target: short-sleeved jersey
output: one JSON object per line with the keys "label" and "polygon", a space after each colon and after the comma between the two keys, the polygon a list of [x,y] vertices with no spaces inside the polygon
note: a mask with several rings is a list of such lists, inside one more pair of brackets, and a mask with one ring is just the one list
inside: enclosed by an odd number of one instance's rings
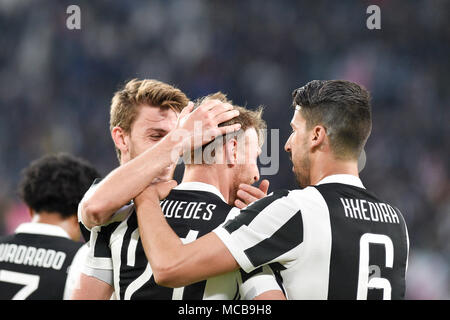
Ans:
{"label": "short-sleeved jersey", "polygon": [[406,225],[403,217],[398,209],[380,200],[374,195],[366,190],[358,177],[349,175],[335,175],[327,177],[316,185],[300,190],[289,191],[285,190],[276,191],[245,208],[236,218],[219,227],[214,231],[227,247],[241,267],[247,272],[266,264],[277,265],[280,271],[288,299],[403,299],[405,292],[405,276],[408,259],[409,243]]}
{"label": "short-sleeved jersey", "polygon": [[0,238],[0,299],[7,300],[13,299],[18,300],[61,300],[67,295],[66,282],[69,268],[75,255],[83,244],[71,240],[66,232],[58,226],[39,223],[24,223],[17,228],[14,234]]}
{"label": "short-sleeved jersey", "polygon": [[[112,284],[118,299],[160,299],[164,300],[195,299],[204,299],[227,300],[243,298],[250,299],[266,291],[273,290],[280,290],[281,286],[271,268],[267,266],[259,268],[251,274],[247,274],[241,270],[219,276],[184,287],[173,289],[157,285],[155,281],[141,242],[138,227],[137,217],[134,205],[130,204],[115,213],[109,224],[92,228],[89,243],[89,250],[84,273],[108,282],[104,274],[104,270],[110,270],[112,274]],[[181,184],[171,191],[167,198],[161,201],[161,206],[168,223],[185,244],[210,232],[224,222],[227,218],[231,219],[239,210],[228,205],[219,191],[213,186],[204,183],[190,182]]]}

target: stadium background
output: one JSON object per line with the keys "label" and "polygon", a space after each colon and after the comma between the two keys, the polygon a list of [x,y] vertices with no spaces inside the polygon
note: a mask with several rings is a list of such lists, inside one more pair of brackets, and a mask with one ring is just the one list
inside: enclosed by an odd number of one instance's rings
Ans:
{"label": "stadium background", "polygon": [[[450,0],[404,1],[217,1],[186,0],[170,1],[64,1],[0,0],[0,235],[11,233],[20,222],[28,220],[27,213],[16,192],[21,169],[34,159],[48,152],[65,151],[89,160],[105,175],[117,165],[108,125],[110,99],[117,88],[131,78],[155,78],[179,86],[191,99],[219,90],[225,92],[235,103],[255,107],[263,104],[269,129],[280,129],[280,149],[290,133],[291,91],[313,79],[345,79],[358,82],[370,90],[373,98],[373,131],[366,147],[367,163],[361,177],[366,186],[401,209],[409,226],[411,249],[407,286],[407,299],[450,299],[450,125],[450,47]],[[272,188],[295,188],[288,156],[281,150],[278,175],[268,177]],[[72,3],[81,7],[81,30],[68,30],[66,9]],[[372,3],[381,7],[381,30],[368,30],[366,9]]]}

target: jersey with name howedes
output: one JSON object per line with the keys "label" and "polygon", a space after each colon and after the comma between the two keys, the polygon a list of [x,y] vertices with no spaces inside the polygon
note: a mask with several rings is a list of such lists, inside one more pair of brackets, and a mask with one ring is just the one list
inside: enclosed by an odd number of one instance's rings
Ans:
{"label": "jersey with name howedes", "polygon": [[68,270],[82,243],[71,240],[68,235],[61,227],[53,225],[33,222],[21,224],[16,230],[14,234],[0,238],[0,300],[29,300],[33,299],[44,300],[60,300],[69,298],[67,280]]}
{"label": "jersey with name howedes", "polygon": [[300,190],[289,191],[285,190],[276,191],[245,208],[242,213],[214,231],[230,251],[243,270],[249,272],[265,264],[276,264],[279,268],[288,299],[403,299],[405,294],[405,277],[408,261],[409,243],[406,225],[403,217],[398,209],[381,200],[365,189],[359,178],[351,175],[333,175],[325,178],[316,185]]}
{"label": "jersey with name howedes", "polygon": [[[151,267],[147,259],[140,239],[136,211],[132,203],[118,210],[111,220],[105,225],[92,228],[89,241],[89,250],[85,266],[82,272],[108,283],[114,287],[116,298],[121,299],[161,299],[165,300],[194,299],[213,299],[220,300],[243,299],[251,299],[264,292],[271,290],[282,290],[280,280],[270,267],[266,266],[259,268],[248,274],[241,270],[219,276],[184,287],[173,289],[160,286],[155,283]],[[194,240],[210,232],[221,224],[227,219],[232,219],[239,210],[228,205],[219,190],[212,185],[196,182],[182,183],[172,190],[168,197],[160,203],[168,223],[180,238],[186,243]]]}

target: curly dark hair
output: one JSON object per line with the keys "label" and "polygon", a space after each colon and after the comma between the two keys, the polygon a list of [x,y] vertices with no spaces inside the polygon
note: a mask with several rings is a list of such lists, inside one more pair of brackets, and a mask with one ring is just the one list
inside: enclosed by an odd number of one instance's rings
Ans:
{"label": "curly dark hair", "polygon": [[33,161],[29,166],[22,170],[22,179],[19,185],[19,193],[24,202],[36,212],[40,212],[45,211],[51,213],[60,214],[63,218],[67,218],[77,213],[78,204],[95,179],[101,176],[94,167],[85,160],[63,153],[59,153],[52,155],[47,155]]}

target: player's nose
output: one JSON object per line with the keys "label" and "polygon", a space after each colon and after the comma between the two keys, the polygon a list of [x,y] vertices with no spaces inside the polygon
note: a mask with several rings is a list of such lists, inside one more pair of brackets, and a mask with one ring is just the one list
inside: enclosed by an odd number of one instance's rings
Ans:
{"label": "player's nose", "polygon": [[260,176],[259,172],[258,171],[254,176],[253,179],[253,183],[257,182],[258,180],[259,182]]}
{"label": "player's nose", "polygon": [[290,141],[290,137],[286,142],[284,148],[285,151],[289,153],[291,152]]}

